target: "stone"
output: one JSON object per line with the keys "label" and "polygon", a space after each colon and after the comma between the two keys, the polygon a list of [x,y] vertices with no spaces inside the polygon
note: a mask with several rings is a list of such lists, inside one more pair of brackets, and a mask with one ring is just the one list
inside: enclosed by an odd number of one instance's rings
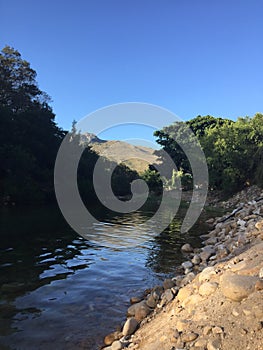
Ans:
{"label": "stone", "polygon": [[173,337],[177,339],[178,337],[179,339],[180,334],[178,330],[176,329],[175,328],[173,335]]}
{"label": "stone", "polygon": [[220,339],[216,339],[212,340],[212,339],[208,341],[207,346],[207,350],[220,350],[221,348],[221,343]]}
{"label": "stone", "polygon": [[195,274],[193,272],[189,272],[182,280],[181,282],[181,286],[185,286],[186,285],[190,282],[195,278]]}
{"label": "stone", "polygon": [[152,290],[152,294],[156,297],[154,298],[157,298],[157,295],[159,300],[164,290],[163,286],[157,286],[159,285],[155,286]]}
{"label": "stone", "polygon": [[218,238],[216,237],[211,237],[205,241],[205,244],[215,245],[218,241]]}
{"label": "stone", "polygon": [[163,282],[163,287],[166,291],[166,289],[171,289],[175,285],[173,280],[171,279],[165,279]]}
{"label": "stone", "polygon": [[190,342],[195,340],[196,338],[197,340],[198,334],[193,332],[192,332],[188,332],[181,335],[181,340],[184,342]]}
{"label": "stone", "polygon": [[225,247],[223,248],[221,248],[217,250],[217,256],[216,254],[217,259],[221,259],[227,256],[229,253],[228,249]]}
{"label": "stone", "polygon": [[207,247],[202,248],[202,252],[200,253],[200,257],[203,262],[206,262],[215,252],[215,250],[209,246],[205,246]]}
{"label": "stone", "polygon": [[136,303],[134,304],[129,307],[127,311],[127,316],[135,316],[136,310],[137,310],[146,305],[148,307],[146,304],[146,301],[144,300],[140,301],[142,302]]}
{"label": "stone", "polygon": [[149,306],[151,308],[155,308],[157,305],[159,299],[157,295],[155,294],[157,293],[151,293],[147,299],[146,302],[147,306]]}
{"label": "stone", "polygon": [[262,278],[263,280],[263,267],[262,267],[259,272],[259,278]]}
{"label": "stone", "polygon": [[255,290],[258,291],[263,290],[263,280],[258,280],[255,284]]}
{"label": "stone", "polygon": [[185,269],[190,269],[194,266],[193,265],[191,261],[186,261],[182,263],[181,266]]}
{"label": "stone", "polygon": [[207,335],[212,332],[212,327],[208,326],[205,326],[203,330],[203,334],[206,335]]}
{"label": "stone", "polygon": [[142,302],[142,298],[138,297],[131,297],[130,300],[130,304],[132,305],[140,302],[141,300]]}
{"label": "stone", "polygon": [[238,275],[231,273],[224,273],[220,278],[220,287],[224,296],[233,301],[240,301],[248,297],[251,293],[255,291],[255,285],[258,279],[257,277],[252,276],[248,276]]}
{"label": "stone", "polygon": [[199,288],[199,294],[202,296],[208,296],[214,293],[218,287],[218,283],[204,282]]}
{"label": "stone", "polygon": [[236,317],[240,316],[239,315],[238,311],[235,309],[232,310],[232,315]]}
{"label": "stone", "polygon": [[111,349],[114,350],[119,350],[123,349],[123,346],[121,342],[119,341],[114,341],[111,346]]}
{"label": "stone", "polygon": [[188,328],[189,322],[190,321],[184,320],[178,320],[176,324],[176,327],[179,332],[183,332],[184,331]]}
{"label": "stone", "polygon": [[161,303],[161,306],[163,306],[167,304],[168,303],[173,300],[174,296],[174,295],[171,290],[172,289],[168,289],[162,294],[161,299],[162,299]]}
{"label": "stone", "polygon": [[147,304],[146,305],[146,301],[145,303],[140,305],[140,306],[136,308],[134,317],[135,317],[136,320],[140,322],[141,321],[149,314],[150,314],[151,310]]}
{"label": "stone", "polygon": [[207,340],[203,338],[200,338],[199,340],[198,338],[194,345],[195,347],[206,348],[207,342]]}
{"label": "stone", "polygon": [[199,255],[194,255],[194,256],[191,261],[194,265],[199,265],[201,261],[201,257],[200,259]]}
{"label": "stone", "polygon": [[188,243],[184,244],[181,248],[181,251],[184,252],[188,253],[193,252],[193,247]]}
{"label": "stone", "polygon": [[214,335],[218,334],[222,334],[223,333],[223,329],[221,327],[217,326],[216,326],[212,328],[212,332]]}
{"label": "stone", "polygon": [[246,308],[245,308],[241,311],[243,311],[244,315],[249,316],[251,315],[251,310],[250,310]]}
{"label": "stone", "polygon": [[122,332],[124,336],[126,336],[130,335],[134,333],[138,326],[138,323],[136,319],[132,317],[133,318],[128,318],[123,327],[123,328]]}
{"label": "stone", "polygon": [[214,267],[206,267],[199,275],[199,282],[201,283],[205,281],[209,281],[211,277],[211,276],[216,274],[215,269]]}
{"label": "stone", "polygon": [[263,229],[263,220],[258,221],[255,225],[256,229],[260,231]]}
{"label": "stone", "polygon": [[113,332],[105,336],[104,340],[104,344],[107,345],[111,345],[114,341],[119,339],[120,332],[116,331],[114,332]]}
{"label": "stone", "polygon": [[193,293],[193,289],[187,285],[187,286],[184,287],[180,289],[177,295],[177,298],[179,302],[182,302]]}

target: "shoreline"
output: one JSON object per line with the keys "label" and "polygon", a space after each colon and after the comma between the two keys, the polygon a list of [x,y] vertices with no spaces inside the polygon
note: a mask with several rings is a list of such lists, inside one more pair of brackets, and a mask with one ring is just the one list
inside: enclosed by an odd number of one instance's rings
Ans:
{"label": "shoreline", "polygon": [[[228,349],[234,350],[249,349],[262,350],[263,338],[263,257],[260,253],[263,248],[263,190],[253,186],[238,193],[227,201],[220,203],[223,208],[232,210],[221,217],[207,220],[211,227],[209,234],[201,236],[204,240],[202,248],[193,248],[188,244],[184,244],[181,249],[185,256],[185,260],[178,270],[179,274],[170,279],[165,279],[162,286],[154,286],[143,298],[139,297],[131,298],[131,305],[127,311],[127,318],[122,330],[111,333],[104,338],[104,350],[136,349],[149,350],[161,349],[165,350],[188,349],[205,350]],[[242,335],[238,334],[241,328]]]}

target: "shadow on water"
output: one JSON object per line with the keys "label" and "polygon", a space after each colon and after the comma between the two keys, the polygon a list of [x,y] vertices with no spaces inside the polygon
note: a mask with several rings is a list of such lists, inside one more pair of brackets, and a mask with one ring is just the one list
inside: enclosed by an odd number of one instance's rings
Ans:
{"label": "shadow on water", "polygon": [[183,243],[189,241],[196,246],[200,244],[199,235],[208,228],[199,224],[185,236],[180,235],[180,224],[185,213],[183,209],[165,231],[157,236],[153,227],[145,225],[142,229],[137,229],[152,216],[156,209],[155,204],[150,203],[143,210],[129,214],[118,215],[95,208],[94,212],[100,222],[87,235],[87,239],[78,235],[67,225],[60,212],[56,207],[27,208],[1,208],[0,236],[0,348],[26,350],[36,349],[43,350],[50,348],[55,344],[56,349],[97,349],[103,336],[117,327],[124,318],[130,296],[141,294],[144,289],[159,283],[164,276],[174,273],[176,266],[184,259],[179,249]]}

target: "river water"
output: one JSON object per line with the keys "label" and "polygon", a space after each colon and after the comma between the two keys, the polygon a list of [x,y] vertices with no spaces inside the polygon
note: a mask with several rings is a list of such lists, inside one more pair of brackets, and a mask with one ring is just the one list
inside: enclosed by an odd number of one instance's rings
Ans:
{"label": "river water", "polygon": [[200,244],[199,235],[208,229],[204,223],[205,217],[201,218],[198,223],[188,234],[180,235],[180,225],[186,210],[181,210],[178,215],[164,232],[158,235],[152,229],[138,230],[138,226],[152,216],[155,209],[150,205],[142,211],[120,215],[100,211],[98,224],[94,225],[93,237],[104,237],[90,241],[80,236],[69,227],[56,207],[25,208],[1,208],[0,240],[0,349],[35,350],[98,349],[104,336],[118,327],[124,320],[130,297],[142,294],[145,289],[160,283],[165,276],[173,276],[176,268],[184,259],[180,251],[181,244],[189,242],[196,246]]}

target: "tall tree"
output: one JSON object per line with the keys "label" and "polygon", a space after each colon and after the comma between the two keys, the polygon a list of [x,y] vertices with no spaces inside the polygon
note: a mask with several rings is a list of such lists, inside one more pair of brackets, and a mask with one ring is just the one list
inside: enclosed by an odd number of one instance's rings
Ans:
{"label": "tall tree", "polygon": [[51,108],[48,104],[49,99],[46,93],[40,90],[36,81],[36,72],[31,68],[29,63],[21,58],[21,54],[13,48],[7,46],[0,52],[0,154],[1,158],[0,169],[0,178],[1,182],[0,195],[0,199],[9,198],[13,201],[18,202],[41,200],[50,196],[53,191],[53,170],[56,154],[61,141],[65,134],[55,123],[55,116]]}
{"label": "tall tree", "polygon": [[1,106],[7,107],[11,108],[14,112],[24,111],[29,108],[34,104],[47,104],[50,100],[47,94],[39,89],[36,80],[36,73],[30,66],[29,62],[23,60],[19,52],[10,46],[5,46],[0,53],[0,102]]}

